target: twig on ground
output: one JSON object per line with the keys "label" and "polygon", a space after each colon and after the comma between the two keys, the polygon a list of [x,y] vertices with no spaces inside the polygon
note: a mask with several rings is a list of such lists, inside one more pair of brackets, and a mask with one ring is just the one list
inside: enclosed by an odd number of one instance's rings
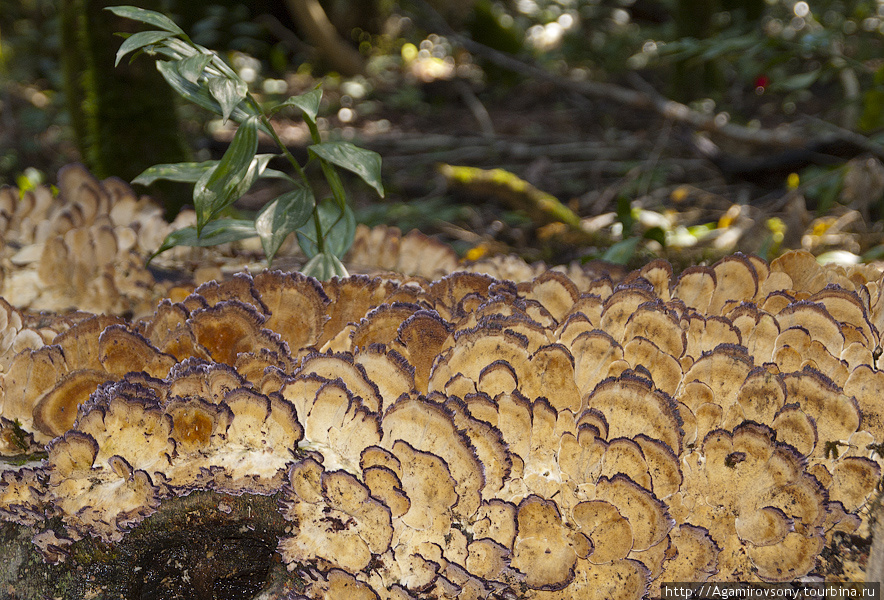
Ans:
{"label": "twig on ground", "polygon": [[457,80],[456,85],[457,91],[477,122],[484,138],[492,138],[495,136],[495,130],[489,113],[470,86],[465,81]]}

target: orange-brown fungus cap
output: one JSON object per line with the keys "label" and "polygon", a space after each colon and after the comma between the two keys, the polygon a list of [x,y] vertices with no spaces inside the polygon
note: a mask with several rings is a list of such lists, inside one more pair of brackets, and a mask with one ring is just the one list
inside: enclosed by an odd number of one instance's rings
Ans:
{"label": "orange-brown fungus cap", "polygon": [[102,371],[83,369],[69,373],[58,380],[57,384],[42,396],[34,408],[34,424],[40,432],[53,437],[61,435],[72,427],[77,416],[78,405],[85,403],[98,386],[112,379],[112,376]]}
{"label": "orange-brown fungus cap", "polygon": [[188,320],[197,342],[208,350],[214,360],[233,366],[238,354],[244,352],[255,352],[264,347],[285,355],[286,349],[276,334],[263,329],[264,319],[252,307],[237,301],[224,301],[212,307],[194,312]]}
{"label": "orange-brown fungus cap", "polygon": [[177,361],[173,356],[162,353],[140,334],[131,332],[121,325],[111,325],[102,332],[99,338],[98,358],[105,370],[112,375],[122,376],[129,372],[136,372],[143,371],[154,377],[165,377]]}

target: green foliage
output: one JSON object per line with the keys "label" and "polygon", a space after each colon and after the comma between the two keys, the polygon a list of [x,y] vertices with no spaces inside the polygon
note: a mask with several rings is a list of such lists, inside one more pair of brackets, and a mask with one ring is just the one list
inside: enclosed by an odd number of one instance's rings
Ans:
{"label": "green foliage", "polygon": [[628,196],[621,194],[617,199],[616,219],[622,228],[622,239],[609,247],[598,257],[603,260],[617,264],[627,265],[633,263],[637,257],[647,253],[648,242],[656,242],[661,248],[665,249],[667,245],[667,230],[658,225],[648,227],[642,225],[639,218],[642,210],[633,208]]}
{"label": "green foliage", "polygon": [[[146,185],[161,179],[191,183],[198,224],[170,234],[152,257],[176,246],[209,246],[259,236],[269,265],[288,235],[295,233],[300,247],[309,260],[302,271],[321,279],[347,275],[341,259],[352,243],[355,230],[355,219],[336,167],[355,173],[383,197],[380,155],[346,142],[323,142],[316,124],[322,93],[318,88],[265,109],[252,96],[245,81],[213,51],[195,43],[171,20],[162,14],[129,6],[108,8],[116,15],[152,25],[160,30],[140,32],[127,37],[117,53],[117,64],[128,53],[155,55],[158,59],[157,67],[170,86],[186,100],[240,124],[230,145],[220,161],[155,165],[143,172],[133,182]],[[297,108],[310,129],[312,144],[308,147],[309,163],[318,163],[332,192],[332,197],[317,202],[305,169],[291,154],[273,130],[269,117],[285,108]],[[293,188],[266,204],[253,221],[223,218],[230,206],[250,189],[259,178],[285,179]],[[259,131],[268,134],[280,148],[280,154],[257,154]],[[280,155],[290,163],[299,179],[266,167],[270,160]]]}

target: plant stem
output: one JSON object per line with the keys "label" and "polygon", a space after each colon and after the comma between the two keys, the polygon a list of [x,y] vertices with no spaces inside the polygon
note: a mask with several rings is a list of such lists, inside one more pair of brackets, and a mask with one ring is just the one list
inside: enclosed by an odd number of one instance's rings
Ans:
{"label": "plant stem", "polygon": [[[311,188],[309,180],[304,170],[279,137],[269,120],[260,106],[251,93],[247,92],[247,98],[259,115],[262,123],[266,128],[277,145],[281,150],[284,157],[288,160],[295,170],[297,174],[308,188]],[[316,238],[315,242],[319,253],[325,252],[325,238],[323,234],[318,212],[318,205],[314,204],[312,216],[316,232]],[[311,135],[315,125],[308,122],[308,126],[312,125],[311,130]]]}
{"label": "plant stem", "polygon": [[[346,206],[346,198],[344,195],[343,186],[339,177],[333,166],[324,159],[320,158],[320,164],[324,175],[329,185],[335,200],[340,208],[342,217]],[[322,141],[316,123],[307,120],[308,127],[314,144],[320,144]]]}
{"label": "plant stem", "polygon": [[288,160],[295,170],[298,176],[303,180],[305,184],[309,186],[309,181],[303,169],[279,137],[269,120],[258,103],[250,93],[247,93],[247,97],[250,103],[257,112],[260,118],[261,122],[265,127],[277,145],[281,150],[284,157]]}

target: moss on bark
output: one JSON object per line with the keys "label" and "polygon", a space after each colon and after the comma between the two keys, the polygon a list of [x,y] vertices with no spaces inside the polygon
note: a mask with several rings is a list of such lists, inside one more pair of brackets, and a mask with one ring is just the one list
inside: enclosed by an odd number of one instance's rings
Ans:
{"label": "moss on bark", "polygon": [[[130,180],[152,164],[186,161],[189,154],[179,130],[174,93],[156,69],[154,59],[138,57],[130,64],[126,58],[118,67],[114,67],[115,54],[122,40],[114,32],[134,32],[144,28],[138,23],[117,17],[104,8],[120,4],[115,0],[62,0],[62,59],[68,108],[83,160],[96,176],[103,178],[114,175]],[[152,187],[152,192],[164,198],[169,216],[176,214],[187,198],[176,188],[161,189],[158,194]],[[144,0],[138,4],[147,9],[158,9],[159,1]]]}

